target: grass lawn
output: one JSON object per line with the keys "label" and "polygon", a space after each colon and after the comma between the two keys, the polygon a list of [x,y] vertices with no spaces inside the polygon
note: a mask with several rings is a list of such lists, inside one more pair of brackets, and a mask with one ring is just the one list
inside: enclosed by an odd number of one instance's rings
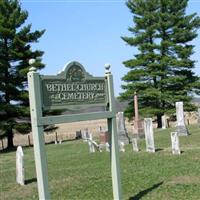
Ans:
{"label": "grass lawn", "polygon": [[[156,153],[149,153],[145,152],[145,142],[143,138],[139,142],[140,152],[133,152],[131,144],[126,146],[126,152],[120,152],[120,161],[122,184],[123,199],[130,200],[146,199],[165,200],[200,200],[200,127],[192,125],[188,127],[189,131],[191,135],[187,137],[180,137],[181,155],[171,155],[171,149],[170,132],[174,129],[159,130],[155,130],[155,139]],[[46,146],[48,161],[48,169],[51,198],[55,200],[72,200],[76,199],[83,200],[109,200],[113,199],[112,192],[112,186],[110,168],[110,158],[108,152],[103,152],[89,153],[89,149],[87,144],[80,140],[78,141],[71,141],[65,142],[60,145],[50,144]],[[33,148],[24,148],[24,156],[26,186],[17,185],[15,179],[15,152],[0,152],[0,200],[21,200],[38,199],[36,178]]]}

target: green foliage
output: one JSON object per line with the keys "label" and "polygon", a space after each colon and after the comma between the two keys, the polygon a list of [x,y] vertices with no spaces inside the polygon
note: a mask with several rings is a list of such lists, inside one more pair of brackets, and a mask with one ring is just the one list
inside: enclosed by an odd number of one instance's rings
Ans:
{"label": "green foliage", "polygon": [[17,123],[16,125],[15,123],[14,129],[23,134],[30,133],[31,129],[31,124],[29,123]]}
{"label": "green foliage", "polygon": [[39,31],[31,31],[31,25],[24,25],[25,22],[28,16],[28,12],[21,9],[20,4],[18,0],[5,0],[0,2],[0,81],[0,117],[1,119],[0,124],[0,128],[2,131],[8,138],[8,146],[13,146],[12,138],[13,134],[12,129],[17,126],[19,130],[24,132],[25,131],[18,127],[23,127],[25,125],[17,125],[17,120],[21,117],[29,117],[29,105],[27,87],[27,73],[29,69],[29,65],[28,62],[30,58],[37,58],[36,60],[35,68],[41,69],[45,66],[41,62],[42,51],[36,50],[31,50],[31,44],[38,42],[38,40],[43,34],[45,30]]}
{"label": "green foliage", "polygon": [[[173,112],[175,106],[175,102],[180,101],[184,101],[184,109],[189,111],[195,108],[191,103],[192,95],[200,92],[200,83],[199,78],[194,74],[193,70],[195,62],[190,57],[194,51],[194,45],[191,44],[192,40],[197,37],[197,30],[200,26],[200,18],[195,14],[186,15],[185,11],[186,9],[188,0],[128,0],[127,5],[133,15],[133,26],[129,28],[129,30],[133,36],[121,38],[129,45],[137,48],[138,53],[133,56],[135,57],[123,62],[125,67],[129,68],[129,72],[121,79],[127,84],[122,85],[124,92],[120,94],[120,99],[123,100],[130,101],[130,106],[133,106],[133,97],[135,90],[138,94],[139,102],[139,106],[144,116],[161,116],[168,111]],[[133,113],[129,107],[126,112],[128,117],[132,117]]]}

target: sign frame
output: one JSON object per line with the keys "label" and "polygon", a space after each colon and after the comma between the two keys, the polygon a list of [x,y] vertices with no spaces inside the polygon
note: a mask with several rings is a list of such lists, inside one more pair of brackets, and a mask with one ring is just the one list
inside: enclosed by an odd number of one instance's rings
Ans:
{"label": "sign frame", "polygon": [[[43,110],[60,109],[64,109],[67,107],[68,109],[75,110],[83,109],[89,107],[93,105],[104,106],[108,103],[107,88],[107,83],[104,77],[95,77],[86,72],[84,68],[79,62],[73,61],[66,65],[63,71],[58,74],[54,76],[50,75],[40,75],[41,86],[42,96],[42,104]],[[71,97],[76,97],[76,99],[70,101]],[[80,97],[85,98],[84,102]],[[53,95],[54,99],[50,99]],[[95,92],[99,90],[99,93]]]}
{"label": "sign frame", "polygon": [[[32,129],[33,136],[34,150],[35,161],[37,178],[38,191],[40,200],[47,200],[51,199],[50,196],[48,180],[47,159],[45,148],[44,135],[44,125],[47,125],[61,123],[66,123],[80,121],[100,119],[106,118],[108,127],[110,148],[111,166],[112,182],[113,194],[113,198],[118,200],[122,199],[121,182],[119,160],[119,152],[116,120],[116,116],[115,101],[113,85],[113,77],[110,71],[110,64],[105,66],[106,71],[105,73],[105,77],[93,77],[95,81],[100,78],[105,80],[106,84],[106,90],[107,94],[105,103],[97,105],[105,105],[107,108],[107,110],[102,112],[97,112],[69,115],[47,116],[43,116],[43,112],[44,108],[42,100],[42,95],[41,79],[55,77],[53,76],[42,76],[38,73],[34,67],[31,67],[28,73],[28,81],[29,93],[30,109]],[[67,65],[67,69],[75,64],[76,64],[84,69],[80,63],[73,61]],[[68,106],[71,108],[87,107],[96,104],[74,106]],[[49,109],[54,109],[59,108],[56,106],[50,106]],[[92,76],[87,73],[88,77],[92,78]],[[62,108],[66,108],[64,105]],[[66,70],[63,72],[66,73]],[[62,75],[62,73],[59,74]]]}

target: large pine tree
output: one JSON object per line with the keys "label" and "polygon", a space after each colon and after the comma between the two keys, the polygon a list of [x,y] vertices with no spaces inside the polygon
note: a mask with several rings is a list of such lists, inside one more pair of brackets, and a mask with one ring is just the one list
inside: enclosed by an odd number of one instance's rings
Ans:
{"label": "large pine tree", "polygon": [[127,5],[133,15],[133,26],[128,29],[134,35],[130,37],[121,37],[128,44],[137,48],[138,53],[131,59],[124,62],[124,65],[130,69],[128,73],[122,78],[126,83],[121,87],[125,90],[120,96],[122,100],[130,100],[130,105],[126,111],[127,116],[132,117],[133,113],[132,109],[134,92],[137,91],[139,99],[140,112],[145,116],[157,116],[158,127],[161,127],[161,116],[167,112],[172,112],[176,101],[184,101],[184,109],[191,110],[195,108],[191,103],[193,92],[199,92],[199,78],[194,74],[193,70],[195,62],[190,58],[193,53],[194,45],[190,44],[192,40],[197,37],[197,30],[200,26],[200,18],[195,15],[197,14],[186,15],[186,11],[188,0],[128,0]]}
{"label": "large pine tree", "polygon": [[21,9],[21,6],[18,0],[4,0],[0,2],[0,133],[1,137],[7,137],[8,143],[8,148],[13,147],[13,134],[15,129],[21,132],[26,132],[30,131],[30,125],[24,118],[29,116],[29,107],[27,87],[27,73],[29,69],[29,65],[28,62],[30,58],[36,58],[35,67],[39,69],[43,68],[45,66],[41,62],[42,51],[32,49],[30,44],[37,42],[39,38],[44,34],[44,30],[40,31],[31,31],[31,25],[24,25],[25,22],[28,16],[28,12]]}

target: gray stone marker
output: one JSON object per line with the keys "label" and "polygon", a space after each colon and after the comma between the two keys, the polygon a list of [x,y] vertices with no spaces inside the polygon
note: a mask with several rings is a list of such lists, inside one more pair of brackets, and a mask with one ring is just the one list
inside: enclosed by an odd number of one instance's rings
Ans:
{"label": "gray stone marker", "polygon": [[88,138],[89,151],[90,153],[94,153],[95,152],[95,148],[93,142],[89,139]]}
{"label": "gray stone marker", "polygon": [[87,140],[89,137],[89,133],[87,128],[80,134],[82,134],[82,138],[84,142],[87,142]]}
{"label": "gray stone marker", "polygon": [[17,147],[16,156],[16,182],[21,185],[24,185],[25,176],[24,175],[24,156],[23,151],[21,146],[19,146]]}
{"label": "gray stone marker", "polygon": [[94,153],[95,151],[94,141],[93,140],[91,132],[90,134],[89,132],[87,140],[89,147],[89,151],[90,153]]}
{"label": "gray stone marker", "polygon": [[132,138],[132,143],[133,151],[138,152],[139,151],[138,144],[138,139],[136,138]]}
{"label": "gray stone marker", "polygon": [[108,142],[105,144],[106,150],[108,152],[110,152],[110,146]]}
{"label": "gray stone marker", "polygon": [[176,102],[176,116],[177,120],[176,131],[179,136],[187,136],[189,134],[187,129],[185,125],[184,118],[183,103],[184,102]]}
{"label": "gray stone marker", "polygon": [[123,112],[118,112],[117,115],[117,123],[118,139],[119,143],[122,142],[125,144],[129,144],[129,139],[127,131],[125,127],[125,123],[124,114]]}
{"label": "gray stone marker", "polygon": [[179,138],[177,132],[171,132],[171,136],[172,150],[172,154],[181,154],[179,143]]}
{"label": "gray stone marker", "polygon": [[164,114],[162,117],[162,129],[166,129],[166,116]]}
{"label": "gray stone marker", "polygon": [[152,118],[144,118],[144,127],[145,135],[146,147],[146,151],[149,152],[155,152],[154,139],[153,127],[152,122]]}
{"label": "gray stone marker", "polygon": [[121,141],[120,143],[119,141],[119,151],[121,152],[125,152],[125,146],[124,148],[125,144],[125,143]]}
{"label": "gray stone marker", "polygon": [[198,108],[198,123],[200,127],[200,108]]}

